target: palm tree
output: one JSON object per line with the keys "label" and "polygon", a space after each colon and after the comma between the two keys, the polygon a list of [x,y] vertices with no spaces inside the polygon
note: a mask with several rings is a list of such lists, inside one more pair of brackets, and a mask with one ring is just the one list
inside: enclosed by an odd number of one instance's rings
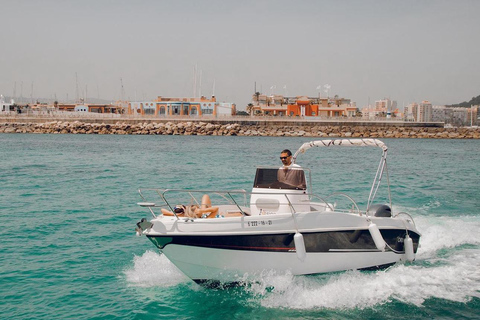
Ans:
{"label": "palm tree", "polygon": [[246,108],[247,113],[249,113],[249,115],[253,115],[253,109],[254,105],[251,103],[249,103]]}

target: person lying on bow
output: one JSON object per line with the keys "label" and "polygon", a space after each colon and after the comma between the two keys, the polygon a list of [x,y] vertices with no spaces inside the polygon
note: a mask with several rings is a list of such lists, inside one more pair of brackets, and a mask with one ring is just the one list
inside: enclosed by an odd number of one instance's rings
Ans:
{"label": "person lying on bow", "polygon": [[163,208],[161,210],[162,214],[166,216],[172,216],[176,215],[178,217],[201,218],[215,218],[218,213],[219,207],[213,207],[211,204],[210,197],[206,194],[202,197],[202,201],[200,206],[196,205],[191,205],[187,206],[183,205],[178,205],[174,207],[174,212],[168,210]]}

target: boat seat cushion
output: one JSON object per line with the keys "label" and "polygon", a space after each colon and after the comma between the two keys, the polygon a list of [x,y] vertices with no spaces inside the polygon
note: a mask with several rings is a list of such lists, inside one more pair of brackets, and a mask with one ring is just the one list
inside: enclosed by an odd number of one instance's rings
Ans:
{"label": "boat seat cushion", "polygon": [[256,206],[260,209],[276,210],[279,208],[280,204],[279,200],[275,199],[265,198],[258,198],[255,203]]}

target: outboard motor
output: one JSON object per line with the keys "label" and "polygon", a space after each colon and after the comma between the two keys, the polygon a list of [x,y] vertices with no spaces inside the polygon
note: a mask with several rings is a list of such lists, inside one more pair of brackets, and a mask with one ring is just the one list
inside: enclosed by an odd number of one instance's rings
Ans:
{"label": "outboard motor", "polygon": [[372,204],[368,210],[368,215],[378,217],[390,217],[392,216],[391,209],[388,205],[380,204]]}

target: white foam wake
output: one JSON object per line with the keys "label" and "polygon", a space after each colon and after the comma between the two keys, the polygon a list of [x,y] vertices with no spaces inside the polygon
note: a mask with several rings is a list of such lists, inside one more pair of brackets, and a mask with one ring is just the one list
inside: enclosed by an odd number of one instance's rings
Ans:
{"label": "white foam wake", "polygon": [[[450,264],[436,267],[425,267],[413,265],[398,265],[385,271],[369,272],[350,271],[329,276],[307,277],[289,277],[285,275],[277,276],[273,275],[263,279],[262,284],[250,286],[250,290],[255,296],[255,300],[260,300],[263,306],[273,308],[311,309],[316,308],[343,309],[366,308],[396,300],[420,306],[428,298],[438,298],[461,302],[465,302],[474,297],[480,297],[480,272],[477,266],[480,261],[480,250],[465,250],[453,256]],[[266,290],[269,286],[275,287],[270,291]]]}
{"label": "white foam wake", "polygon": [[253,285],[249,288],[256,298],[260,300],[263,306],[275,308],[279,307],[304,309],[321,308],[341,309],[366,308],[396,300],[420,306],[428,298],[439,298],[459,302],[469,301],[473,297],[480,297],[480,231],[480,218],[471,216],[455,217],[430,217],[415,218],[418,228],[422,234],[421,247],[417,254],[417,261],[411,264],[395,266],[384,271],[372,272],[349,271],[344,273],[311,277],[294,277],[290,275],[277,275],[273,273],[264,275],[259,284]]}
{"label": "white foam wake", "polygon": [[129,283],[136,286],[143,287],[167,287],[174,286],[181,283],[187,282],[188,278],[180,271],[163,255],[149,250],[145,252],[142,256],[134,256],[134,268],[128,269],[124,272]]}
{"label": "white foam wake", "polygon": [[420,241],[421,246],[418,251],[417,259],[423,259],[434,258],[437,254],[439,250],[446,249],[453,249],[465,245],[480,245],[480,218],[475,216],[438,217],[432,216],[414,218],[419,230],[422,234]]}

